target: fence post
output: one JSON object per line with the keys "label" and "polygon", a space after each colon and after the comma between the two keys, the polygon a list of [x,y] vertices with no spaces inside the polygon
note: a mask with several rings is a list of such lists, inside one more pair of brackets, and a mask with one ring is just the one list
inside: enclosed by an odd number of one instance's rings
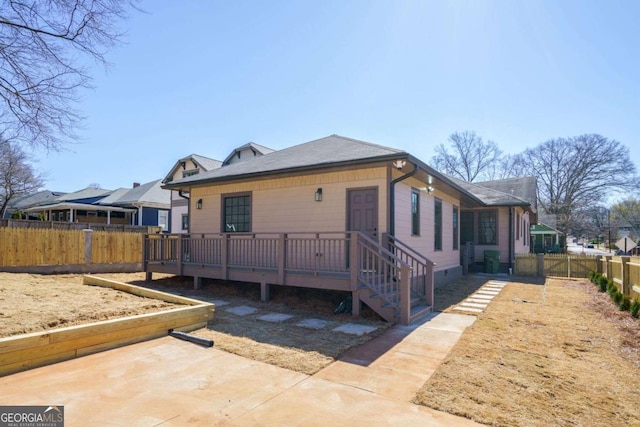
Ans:
{"label": "fence post", "polygon": [[536,255],[536,275],[540,277],[544,277],[544,254],[540,253],[539,253],[537,254]]}
{"label": "fence post", "polygon": [[605,267],[602,272],[604,276],[608,278],[612,278],[612,275],[610,270],[611,266],[610,261],[611,263],[612,256],[604,256],[605,262]]}
{"label": "fence post", "polygon": [[85,239],[84,252],[85,264],[90,264],[92,261],[92,234],[93,230],[89,229],[84,229],[84,235]]}
{"label": "fence post", "polygon": [[602,260],[602,256],[601,255],[597,255],[596,258],[596,270],[595,268],[596,273],[602,273],[602,268],[601,264]]}
{"label": "fence post", "polygon": [[629,288],[630,281],[628,272],[627,263],[631,261],[629,256],[621,256],[621,268],[622,286],[621,293],[624,295],[630,295]]}

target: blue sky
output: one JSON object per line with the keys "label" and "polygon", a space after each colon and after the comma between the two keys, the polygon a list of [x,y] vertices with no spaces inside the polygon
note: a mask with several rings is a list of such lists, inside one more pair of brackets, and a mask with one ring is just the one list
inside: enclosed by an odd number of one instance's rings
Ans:
{"label": "blue sky", "polygon": [[82,91],[78,108],[87,118],[79,133],[83,140],[61,152],[38,152],[37,169],[46,175],[48,189],[71,192],[96,182],[109,190],[164,177],[179,158],[194,153],[222,160],[236,147],[250,141],[278,150],[335,133],[405,150],[428,162],[435,147],[455,131],[474,130],[484,138],[494,140],[505,153],[515,154],[551,138],[597,133],[621,142],[631,150],[630,162],[640,166],[640,24],[640,1],[536,1],[406,1],[400,0],[198,1],[182,2],[154,0],[140,3],[147,13],[134,13],[121,27],[127,32],[126,43],[107,56],[113,66],[106,71],[101,67],[93,67],[95,89]]}

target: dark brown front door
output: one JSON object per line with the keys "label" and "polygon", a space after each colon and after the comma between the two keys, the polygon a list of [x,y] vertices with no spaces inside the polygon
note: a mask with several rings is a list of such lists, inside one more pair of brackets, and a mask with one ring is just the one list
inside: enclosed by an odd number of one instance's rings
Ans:
{"label": "dark brown front door", "polygon": [[365,233],[375,240],[378,240],[378,193],[377,188],[369,188],[365,189],[356,189],[348,190],[348,222],[347,226],[349,231],[361,231]]}

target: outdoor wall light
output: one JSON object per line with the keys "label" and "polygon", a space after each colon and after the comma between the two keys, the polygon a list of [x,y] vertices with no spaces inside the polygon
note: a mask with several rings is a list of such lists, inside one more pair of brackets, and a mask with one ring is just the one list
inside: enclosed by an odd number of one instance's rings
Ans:
{"label": "outdoor wall light", "polygon": [[198,199],[196,203],[196,208],[198,209],[202,209],[203,204],[203,200],[202,199]]}
{"label": "outdoor wall light", "polygon": [[318,202],[322,201],[322,192],[323,192],[322,188],[318,188],[315,193],[315,201]]}

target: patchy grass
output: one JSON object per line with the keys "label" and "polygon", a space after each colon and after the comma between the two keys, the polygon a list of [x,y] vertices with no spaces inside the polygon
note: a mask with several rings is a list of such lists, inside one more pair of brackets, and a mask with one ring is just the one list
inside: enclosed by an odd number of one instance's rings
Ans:
{"label": "patchy grass", "polygon": [[[154,274],[158,278],[150,282],[144,282],[144,274],[109,274],[100,276],[206,301],[223,300],[229,305],[216,307],[214,319],[207,327],[191,333],[214,340],[216,348],[248,358],[310,375],[315,373],[331,363],[346,351],[379,335],[391,325],[369,309],[363,309],[361,318],[355,319],[349,314],[334,314],[334,310],[340,302],[346,298],[349,293],[313,289],[271,286],[271,300],[265,303],[260,301],[260,286],[255,284],[204,279],[202,289],[193,289],[193,280],[189,278]],[[378,330],[366,335],[356,336],[332,331],[344,323],[355,323],[373,326]],[[326,327],[317,330],[295,326],[303,318],[312,318],[327,321]],[[277,323],[264,321],[257,318],[268,313],[281,313],[293,315],[291,319]],[[244,316],[228,313],[227,308],[245,305],[258,309],[256,313]]]}
{"label": "patchy grass", "polygon": [[497,426],[529,426],[640,425],[640,321],[618,310],[607,295],[597,292],[597,288],[586,280],[550,278],[543,284],[529,283],[510,277],[510,282],[465,333],[441,366],[414,398],[416,403],[469,418],[482,423]]}

